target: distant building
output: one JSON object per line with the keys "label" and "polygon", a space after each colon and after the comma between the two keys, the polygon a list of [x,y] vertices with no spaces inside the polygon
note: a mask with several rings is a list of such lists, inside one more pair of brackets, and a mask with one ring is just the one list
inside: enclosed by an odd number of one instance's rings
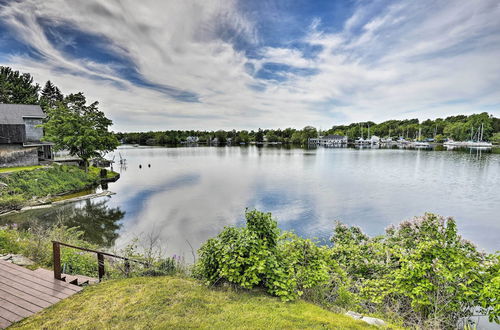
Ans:
{"label": "distant building", "polygon": [[324,136],[316,138],[310,138],[308,142],[309,142],[310,145],[325,146],[339,146],[346,145],[348,141],[348,137],[347,136],[337,135],[326,135],[328,136]]}
{"label": "distant building", "polygon": [[199,139],[198,137],[194,136],[188,136],[186,139],[186,143],[198,143]]}
{"label": "distant building", "polygon": [[43,130],[39,125],[41,125],[45,115],[39,105],[5,104],[0,104],[0,167],[26,166],[37,165],[42,161],[53,159],[52,148],[53,143],[42,142]]}

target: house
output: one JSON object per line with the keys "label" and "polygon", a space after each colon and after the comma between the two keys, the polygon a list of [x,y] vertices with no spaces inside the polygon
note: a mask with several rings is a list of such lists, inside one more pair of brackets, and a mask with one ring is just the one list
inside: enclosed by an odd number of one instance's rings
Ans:
{"label": "house", "polygon": [[197,136],[188,136],[186,139],[185,143],[191,144],[198,143],[199,139]]}
{"label": "house", "polygon": [[52,143],[41,141],[43,134],[43,129],[39,126],[45,117],[45,115],[39,105],[7,104],[0,104],[0,167],[26,166],[37,165],[42,161],[53,160],[52,147]]}
{"label": "house", "polygon": [[324,136],[316,138],[310,138],[309,140],[309,144],[320,146],[337,146],[346,145],[348,141],[348,137],[347,136],[337,135],[326,135],[328,136]]}

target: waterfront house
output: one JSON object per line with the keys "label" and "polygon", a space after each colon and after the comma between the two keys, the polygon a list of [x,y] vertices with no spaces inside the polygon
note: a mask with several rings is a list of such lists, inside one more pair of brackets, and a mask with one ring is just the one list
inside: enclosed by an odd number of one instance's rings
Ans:
{"label": "waterfront house", "polygon": [[41,141],[43,134],[43,129],[38,125],[41,125],[45,115],[39,105],[9,104],[0,104],[0,167],[26,166],[37,165],[42,161],[53,160],[52,143]]}
{"label": "waterfront house", "polygon": [[310,145],[325,146],[339,146],[346,145],[348,141],[348,137],[347,136],[337,135],[326,135],[328,136],[323,136],[316,138],[310,138],[308,141]]}
{"label": "waterfront house", "polygon": [[196,136],[188,136],[186,139],[185,143],[192,144],[197,143],[199,142],[199,138]]}

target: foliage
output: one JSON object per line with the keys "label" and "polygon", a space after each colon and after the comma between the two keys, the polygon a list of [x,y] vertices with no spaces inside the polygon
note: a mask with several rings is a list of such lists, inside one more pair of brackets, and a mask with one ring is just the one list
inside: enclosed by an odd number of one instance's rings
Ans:
{"label": "foliage", "polygon": [[333,247],[320,246],[315,242],[290,233],[281,234],[271,214],[254,211],[246,211],[247,226],[242,228],[227,227],[215,238],[209,239],[199,250],[200,258],[195,268],[195,275],[211,285],[221,284],[227,282],[246,289],[263,286],[268,292],[285,300],[293,300],[301,296],[307,299],[332,308],[347,308],[365,312],[382,314],[392,319],[402,318],[407,326],[423,328],[453,328],[464,322],[480,307],[483,314],[488,314],[491,320],[498,322],[500,301],[498,301],[500,268],[499,255],[488,255],[477,251],[475,246],[458,235],[455,220],[428,214],[387,229],[385,235],[374,237],[367,236],[357,227],[350,227],[337,222],[332,239]]}
{"label": "foliage", "polygon": [[115,149],[118,145],[118,141],[113,133],[109,132],[108,128],[112,125],[112,121],[105,117],[104,113],[98,110],[98,101],[88,105],[85,97],[82,92],[77,94],[71,94],[64,98],[64,101],[59,103],[56,107],[48,109],[49,120],[43,125],[46,135],[44,139],[55,143],[55,149],[67,149],[71,155],[75,155],[81,158],[85,164],[85,168],[87,168],[89,159],[96,157],[101,157],[106,153]]}
{"label": "foliage", "polygon": [[361,122],[334,126],[328,130],[318,131],[313,127],[307,126],[302,129],[289,128],[283,129],[261,129],[249,131],[196,131],[192,130],[184,131],[178,130],[151,132],[117,133],[117,138],[124,143],[141,144],[156,144],[163,145],[185,143],[188,137],[199,137],[199,143],[206,143],[217,137],[220,144],[224,144],[230,140],[232,144],[255,142],[259,143],[264,141],[278,143],[306,144],[309,138],[330,134],[345,135],[352,141],[362,136],[366,138],[369,134],[384,137],[416,139],[420,130],[423,139],[433,139],[441,144],[447,137],[457,140],[467,140],[471,138],[471,130],[474,140],[480,137],[478,133],[481,125],[484,129],[483,140],[492,140],[496,133],[500,133],[500,119],[486,113],[481,113],[468,116],[462,115],[419,121],[418,119],[390,120],[377,124],[373,122]]}
{"label": "foliage", "polygon": [[48,81],[47,81],[44,87],[41,92],[40,101],[40,103],[43,109],[50,109],[55,108],[58,104],[58,103],[63,101],[64,97],[63,95],[57,86],[55,86],[50,80]]}
{"label": "foliage", "polygon": [[41,87],[33,82],[33,77],[28,73],[22,73],[13,70],[9,67],[0,66],[0,103],[29,104],[38,104],[39,99],[38,94]]}
{"label": "foliage", "polygon": [[66,166],[54,165],[49,167],[45,167],[29,171],[20,171],[9,174],[0,178],[0,183],[5,185],[0,192],[0,212],[3,211],[20,208],[34,198],[39,198],[82,190],[91,187],[100,181],[98,170],[92,169],[87,173],[75,166]]}
{"label": "foliage", "polygon": [[247,226],[243,228],[226,227],[216,238],[209,239],[199,250],[199,261],[196,266],[195,271],[196,276],[203,279],[209,284],[217,284],[228,282],[243,288],[249,289],[258,286],[263,286],[271,293],[285,300],[293,300],[302,295],[304,290],[328,281],[329,266],[326,260],[327,256],[325,249],[316,246],[312,241],[302,239],[290,233],[280,237],[280,231],[270,213],[263,213],[256,210],[246,211]]}
{"label": "foliage", "polygon": [[[96,246],[82,240],[83,232],[75,228],[71,228],[57,225],[49,228],[44,228],[37,226],[32,227],[27,231],[21,231],[16,229],[0,228],[0,253],[18,253],[23,255],[34,261],[37,265],[49,268],[53,266],[52,255],[52,241],[54,240],[89,248],[96,248]],[[61,263],[66,273],[73,273],[93,276],[97,271],[97,262],[93,256],[86,254],[82,254],[75,250],[63,248],[61,254]]]}
{"label": "foliage", "polygon": [[496,144],[500,144],[500,132],[496,132],[498,133],[494,133],[491,139],[492,142]]}
{"label": "foliage", "polygon": [[484,285],[494,285],[486,268],[488,257],[458,235],[455,222],[450,218],[446,219],[432,214],[427,214],[422,217],[401,223],[398,227],[388,228],[384,237],[369,238],[361,233],[358,228],[349,228],[338,223],[332,240],[334,244],[333,250],[341,266],[356,283],[351,290],[359,292],[365,306],[371,311],[391,311],[403,316],[408,325],[427,328],[454,328],[458,322],[471,316],[477,306],[483,305],[484,313],[491,313],[488,309],[498,310],[499,302],[487,297],[481,291]]}

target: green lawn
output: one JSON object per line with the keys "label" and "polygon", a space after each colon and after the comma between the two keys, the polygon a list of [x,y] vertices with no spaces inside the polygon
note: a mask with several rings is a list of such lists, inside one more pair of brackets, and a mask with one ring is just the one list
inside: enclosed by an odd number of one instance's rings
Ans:
{"label": "green lawn", "polygon": [[41,165],[37,165],[35,166],[30,166],[18,167],[0,168],[0,173],[6,173],[22,171],[28,171],[43,167]]}
{"label": "green lawn", "polygon": [[37,329],[106,329],[110,328],[121,329],[207,328],[218,329],[236,328],[241,329],[298,329],[302,328],[343,329],[376,329],[363,322],[354,320],[349,317],[327,311],[315,305],[301,301],[286,303],[262,293],[257,292],[235,291],[227,289],[210,289],[193,280],[170,277],[144,277],[121,280],[112,280],[88,288],[40,313],[12,326],[12,328]]}

